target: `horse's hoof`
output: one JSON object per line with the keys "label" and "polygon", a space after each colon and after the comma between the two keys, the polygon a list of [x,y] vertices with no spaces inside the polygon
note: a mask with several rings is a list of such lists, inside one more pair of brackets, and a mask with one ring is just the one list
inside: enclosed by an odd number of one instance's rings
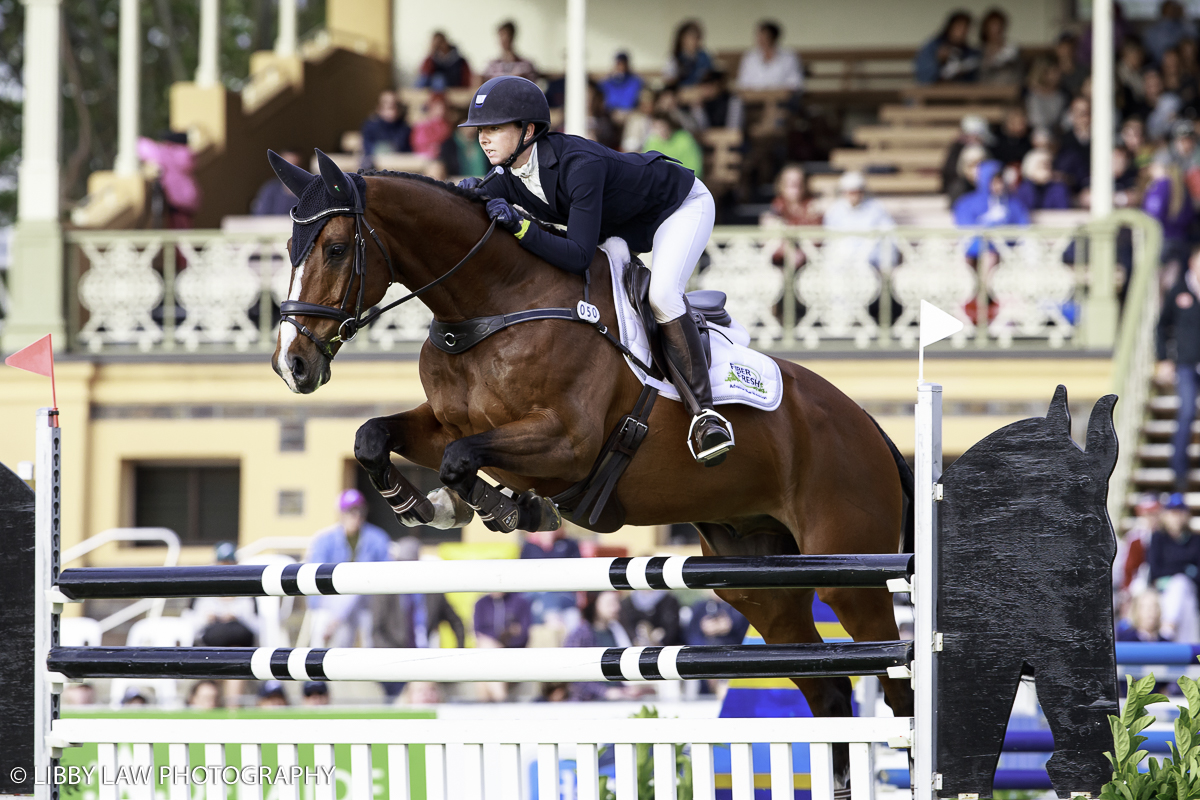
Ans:
{"label": "horse's hoof", "polygon": [[530,490],[522,494],[517,501],[521,514],[519,528],[528,531],[554,531],[561,527],[562,523],[561,515],[553,502],[547,498],[541,496]]}

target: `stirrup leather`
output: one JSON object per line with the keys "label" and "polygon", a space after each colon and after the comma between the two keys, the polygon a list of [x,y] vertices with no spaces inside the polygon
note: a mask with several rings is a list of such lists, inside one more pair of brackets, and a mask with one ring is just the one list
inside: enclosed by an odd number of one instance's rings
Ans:
{"label": "stirrup leather", "polygon": [[[733,448],[735,444],[735,440],[732,426],[727,419],[714,410],[705,409],[693,417],[688,433],[687,440],[688,448],[696,462],[705,463],[723,455]],[[694,434],[698,425],[707,419],[714,419],[720,423],[729,434],[729,440],[710,448],[697,452],[693,443],[694,439]]]}

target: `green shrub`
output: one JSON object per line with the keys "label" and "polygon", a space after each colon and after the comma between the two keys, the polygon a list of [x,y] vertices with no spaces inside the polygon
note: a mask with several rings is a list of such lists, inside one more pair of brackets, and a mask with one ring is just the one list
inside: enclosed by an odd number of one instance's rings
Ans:
{"label": "green shrub", "polygon": [[1151,757],[1148,762],[1148,772],[1139,772],[1139,765],[1149,754],[1138,747],[1148,739],[1140,734],[1154,722],[1154,717],[1145,712],[1146,706],[1168,701],[1164,695],[1153,693],[1155,678],[1151,675],[1135,681],[1127,675],[1128,691],[1126,704],[1120,717],[1109,716],[1115,750],[1104,754],[1113,766],[1113,780],[1102,789],[1100,800],[1200,800],[1200,687],[1195,680],[1184,676],[1177,681],[1188,702],[1188,707],[1180,706],[1174,729],[1175,741],[1169,744],[1171,756],[1161,760]]}
{"label": "green shrub", "polygon": [[[649,744],[636,744],[636,753],[638,800],[653,800],[654,794],[653,746]],[[677,800],[693,800],[693,786],[690,754],[684,753],[684,744],[675,744]],[[616,800],[615,791],[608,786],[609,781],[608,776],[599,776],[600,800]],[[631,715],[631,718],[659,718],[657,708],[643,706],[638,713]],[[600,749],[600,754],[606,753],[609,747]]]}

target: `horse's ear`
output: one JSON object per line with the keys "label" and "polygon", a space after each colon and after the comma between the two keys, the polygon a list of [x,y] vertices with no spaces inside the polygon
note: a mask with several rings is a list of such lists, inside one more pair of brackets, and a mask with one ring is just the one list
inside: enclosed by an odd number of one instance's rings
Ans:
{"label": "horse's ear", "polygon": [[268,150],[268,160],[274,171],[284,185],[295,195],[299,197],[314,176],[302,168],[287,161],[272,150]]}
{"label": "horse's ear", "polygon": [[317,148],[316,153],[320,174],[330,195],[343,201],[353,208],[359,207],[356,187],[348,175],[342,171],[332,159]]}
{"label": "horse's ear", "polygon": [[1116,395],[1109,394],[1099,399],[1094,406],[1089,419],[1086,442],[1086,454],[1099,474],[1106,476],[1111,475],[1116,463],[1118,452],[1118,442],[1113,421],[1113,410],[1118,399]]}
{"label": "horse's ear", "polygon": [[1070,438],[1071,423],[1067,400],[1067,391],[1065,386],[1060,384],[1056,389],[1046,416],[1047,421],[1051,428],[1058,427],[1066,436]]}

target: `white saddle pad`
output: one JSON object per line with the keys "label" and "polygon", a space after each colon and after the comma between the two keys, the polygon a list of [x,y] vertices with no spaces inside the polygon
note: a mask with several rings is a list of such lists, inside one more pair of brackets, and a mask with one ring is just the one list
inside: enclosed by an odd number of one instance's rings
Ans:
{"label": "white saddle pad", "polygon": [[[733,320],[731,327],[710,326],[711,367],[710,372],[714,404],[739,403],[767,411],[775,410],[781,402],[782,390],[781,372],[777,363],[768,356],[749,347],[750,337],[742,325]],[[609,258],[621,341],[644,363],[650,363],[650,351],[646,332],[623,287],[623,274],[630,262],[630,252],[624,240],[613,236],[599,247]],[[627,357],[625,362],[643,384],[655,386],[663,396],[680,402],[680,396],[673,384],[649,376]]]}

